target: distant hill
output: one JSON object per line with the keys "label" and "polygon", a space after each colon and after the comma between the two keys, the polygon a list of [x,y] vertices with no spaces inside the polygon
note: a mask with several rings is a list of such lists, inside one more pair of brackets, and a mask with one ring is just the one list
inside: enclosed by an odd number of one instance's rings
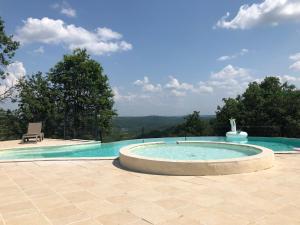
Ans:
{"label": "distant hill", "polygon": [[[152,130],[156,130],[165,129],[174,126],[183,122],[184,120],[184,116],[153,116],[131,117],[121,117],[123,116],[114,118],[113,123],[113,127],[129,133],[136,132],[140,132],[144,127],[144,131],[147,132]],[[213,118],[216,116],[212,115],[203,115],[205,116],[201,116],[204,120]]]}
{"label": "distant hill", "polygon": [[[142,135],[142,134],[153,133],[153,131],[156,135],[158,131],[164,132],[181,123],[184,121],[184,116],[151,116],[131,117],[127,117],[121,116],[113,119],[113,126],[112,131],[110,135],[105,137],[105,142],[109,142],[119,140],[131,139],[136,138]],[[200,116],[205,120],[208,120],[215,117],[214,115],[204,115]]]}

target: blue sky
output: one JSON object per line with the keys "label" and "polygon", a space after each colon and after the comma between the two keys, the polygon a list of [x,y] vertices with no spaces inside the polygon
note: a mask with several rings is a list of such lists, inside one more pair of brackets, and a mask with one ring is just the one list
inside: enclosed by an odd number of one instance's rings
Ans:
{"label": "blue sky", "polygon": [[245,0],[225,1],[213,0],[207,1],[191,0],[187,1],[171,0],[158,1],[135,0],[123,1],[119,0],[81,1],[46,1],[30,0],[24,1],[0,0],[0,14],[6,23],[6,32],[15,36],[22,44],[17,52],[14,65],[7,69],[15,79],[23,75],[39,71],[46,72],[66,54],[76,47],[85,47],[94,59],[100,62],[109,78],[115,94],[116,108],[120,115],[183,115],[199,109],[202,114],[214,114],[223,97],[232,97],[244,91],[248,83],[255,80],[259,81],[268,75],[275,75],[300,87],[300,11],[300,2],[296,0],[263,0],[249,1]]}

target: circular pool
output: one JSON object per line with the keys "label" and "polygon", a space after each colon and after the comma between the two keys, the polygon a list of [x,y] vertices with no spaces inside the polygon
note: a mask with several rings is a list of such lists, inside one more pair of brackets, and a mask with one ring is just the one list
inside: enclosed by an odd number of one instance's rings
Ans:
{"label": "circular pool", "polygon": [[139,144],[135,144],[123,147],[120,151],[120,155],[119,159],[122,166],[126,168],[134,171],[154,174],[175,175],[217,175],[234,174],[252,172],[269,168],[273,166],[274,154],[272,150],[262,147],[251,145],[217,142],[191,141],[192,142],[182,141],[175,144],[160,142],[155,142]]}

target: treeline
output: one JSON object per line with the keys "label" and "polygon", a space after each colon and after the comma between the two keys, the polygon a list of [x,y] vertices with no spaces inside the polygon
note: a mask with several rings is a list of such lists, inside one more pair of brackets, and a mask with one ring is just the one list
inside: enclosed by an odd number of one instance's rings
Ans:
{"label": "treeline", "polygon": [[0,109],[0,141],[5,140],[10,140],[19,139],[24,131],[25,129],[25,124],[21,123],[20,122],[16,112],[16,110],[12,111],[10,110],[6,110]]}
{"label": "treeline", "polygon": [[245,92],[241,95],[239,95],[235,98],[231,98],[223,99],[224,103],[224,106],[218,108],[216,112],[216,121],[215,126],[216,130],[216,134],[223,135],[229,128],[228,119],[232,117],[237,120],[238,128],[248,132],[250,136],[271,136],[294,137],[300,137],[300,90],[293,85],[291,85],[285,82],[281,83],[279,78],[275,77],[266,77],[261,83],[255,82],[250,83]]}
{"label": "treeline", "polygon": [[165,129],[155,130],[150,131],[145,133],[141,131],[141,133],[135,138],[151,138],[172,137],[197,136],[211,136],[215,135],[214,126],[215,119],[213,118],[201,118],[200,113],[199,111],[194,111],[193,113],[184,117],[184,121],[183,122]]}

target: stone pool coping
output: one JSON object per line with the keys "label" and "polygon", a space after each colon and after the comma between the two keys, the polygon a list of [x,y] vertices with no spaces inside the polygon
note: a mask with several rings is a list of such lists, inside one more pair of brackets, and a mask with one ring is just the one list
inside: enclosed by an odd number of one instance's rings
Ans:
{"label": "stone pool coping", "polygon": [[50,161],[85,161],[92,160],[90,161],[97,160],[114,160],[120,158],[117,156],[113,157],[81,157],[75,158],[77,157],[69,158],[46,158],[24,159],[20,159],[4,160],[0,160],[0,164],[3,163],[9,163],[26,162],[33,162]]}
{"label": "stone pool coping", "polygon": [[164,175],[186,175],[190,176],[199,175],[221,175],[232,174],[247,173],[267,169],[273,166],[274,160],[274,152],[271,150],[263,147],[252,145],[220,142],[198,141],[181,141],[176,144],[194,144],[238,146],[245,148],[251,148],[260,152],[260,153],[250,156],[229,159],[217,160],[178,160],[156,159],[137,155],[131,152],[134,149],[141,146],[167,144],[163,142],[153,142],[129,145],[120,149],[120,157],[119,155],[120,164],[127,169],[139,172]]}

